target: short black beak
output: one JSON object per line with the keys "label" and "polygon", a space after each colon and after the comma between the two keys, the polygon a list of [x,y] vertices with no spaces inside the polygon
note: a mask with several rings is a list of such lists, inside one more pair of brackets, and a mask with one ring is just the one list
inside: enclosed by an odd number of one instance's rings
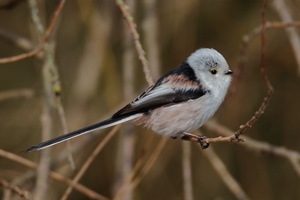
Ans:
{"label": "short black beak", "polygon": [[229,70],[224,74],[229,75],[233,73],[233,71],[231,70]]}

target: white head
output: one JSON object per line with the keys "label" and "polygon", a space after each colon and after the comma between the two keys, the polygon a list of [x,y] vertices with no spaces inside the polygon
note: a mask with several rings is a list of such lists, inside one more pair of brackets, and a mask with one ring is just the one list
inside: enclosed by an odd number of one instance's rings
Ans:
{"label": "white head", "polygon": [[187,61],[196,74],[196,76],[204,87],[208,89],[212,89],[217,88],[224,89],[226,93],[231,80],[231,75],[229,75],[233,73],[230,69],[225,59],[220,53],[213,49],[203,48],[196,51],[188,57]]}

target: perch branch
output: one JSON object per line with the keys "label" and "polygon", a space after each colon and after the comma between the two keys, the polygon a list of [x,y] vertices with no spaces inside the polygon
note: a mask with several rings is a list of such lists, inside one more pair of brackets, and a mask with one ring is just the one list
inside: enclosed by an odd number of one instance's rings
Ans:
{"label": "perch branch", "polygon": [[[290,162],[294,170],[299,177],[300,177],[300,156],[299,152],[288,149],[284,147],[275,146],[265,142],[261,142],[250,138],[246,136],[243,136],[243,138],[246,142],[241,146],[248,148],[249,150],[261,153],[268,155],[271,155],[283,158]],[[233,135],[234,133],[233,131],[215,121],[211,120],[211,121],[207,122],[204,126],[207,130],[221,136],[225,137],[229,137]]]}

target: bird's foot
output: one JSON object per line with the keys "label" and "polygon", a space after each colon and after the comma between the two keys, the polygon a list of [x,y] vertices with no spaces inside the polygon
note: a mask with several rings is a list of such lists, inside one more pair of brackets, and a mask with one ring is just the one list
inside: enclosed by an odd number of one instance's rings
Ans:
{"label": "bird's foot", "polygon": [[205,149],[209,147],[209,143],[206,141],[207,137],[205,136],[201,136],[189,133],[184,132],[183,134],[182,132],[182,136],[181,138],[182,140],[191,141],[199,142],[200,145],[202,149]]}

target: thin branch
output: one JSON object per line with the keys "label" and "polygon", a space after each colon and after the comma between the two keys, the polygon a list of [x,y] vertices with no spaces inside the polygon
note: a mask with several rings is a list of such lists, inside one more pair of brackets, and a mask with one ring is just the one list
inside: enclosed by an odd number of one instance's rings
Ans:
{"label": "thin branch", "polygon": [[4,179],[0,177],[0,186],[2,186],[2,187],[10,190],[17,194],[19,196],[27,200],[32,200],[32,198],[30,192],[21,190],[19,187],[12,185]]}
{"label": "thin branch", "polygon": [[269,90],[266,97],[264,98],[262,103],[258,110],[255,113],[244,125],[240,125],[239,129],[235,132],[234,136],[237,140],[241,134],[242,135],[247,129],[248,129],[252,127],[252,126],[259,118],[265,111],[267,107],[269,104],[271,97],[273,93],[273,90]]}
{"label": "thin branch", "polygon": [[136,48],[139,58],[141,61],[143,65],[143,68],[148,85],[153,85],[154,82],[151,76],[151,75],[148,62],[145,56],[145,53],[142,46],[139,38],[140,38],[138,31],[137,33],[136,25],[134,22],[133,18],[129,11],[129,8],[123,0],[116,0],[116,3],[119,7],[122,12],[124,17],[126,20],[128,24],[133,37]]}
{"label": "thin branch", "polygon": [[30,89],[18,89],[14,90],[9,90],[1,92],[0,93],[0,101],[8,100],[13,99],[19,98],[22,97],[29,98],[33,97],[34,93],[34,91]]}
{"label": "thin branch", "polygon": [[8,42],[12,43],[18,47],[24,50],[29,51],[33,49],[34,47],[34,46],[29,40],[14,33],[6,31],[7,30],[1,29],[0,30],[0,37],[7,40]]}
{"label": "thin branch", "polygon": [[24,1],[25,0],[8,0],[6,1],[0,1],[1,5],[0,6],[0,10],[3,10],[8,9],[6,10],[12,9]]}
{"label": "thin branch", "polygon": [[[249,198],[237,181],[234,178],[227,169],[223,162],[222,161],[218,156],[213,149],[214,148],[210,148],[204,151],[201,151],[207,158],[221,179],[227,187],[237,199],[242,200],[248,200]],[[200,145],[199,148],[201,148]]]}
{"label": "thin branch", "polygon": [[[261,142],[250,138],[246,136],[243,136],[243,139],[246,141],[242,146],[247,148],[252,151],[259,152],[267,155],[271,155],[283,158],[290,162],[296,173],[300,178],[300,156],[299,152],[287,149],[288,148],[276,146],[265,142]],[[207,130],[221,136],[226,137],[231,137],[234,133],[233,131],[215,121],[211,120],[204,125],[204,126]]]}
{"label": "thin branch", "polygon": [[145,0],[141,2],[143,3],[144,15],[143,21],[141,22],[142,26],[145,44],[145,48],[148,56],[149,61],[151,64],[151,71],[154,78],[157,79],[160,77],[161,73],[161,68],[159,56],[160,54],[160,48],[158,40],[159,31],[158,16],[158,9],[156,5],[157,1],[155,0]]}
{"label": "thin branch", "polygon": [[[2,157],[10,160],[32,169],[36,169],[38,166],[37,164],[27,159],[21,157],[9,152],[0,149],[0,156]],[[97,193],[90,189],[79,183],[76,183],[74,186],[75,189],[88,197],[92,199],[105,200],[109,199],[98,193]],[[55,172],[51,171],[50,171],[48,175],[51,178],[55,180],[63,183],[67,185],[68,185],[72,184],[72,180],[69,179]]]}
{"label": "thin branch", "polygon": [[0,64],[4,64],[8,63],[15,62],[28,58],[32,57],[43,51],[43,47],[50,37],[54,27],[57,22],[58,17],[60,14],[64,5],[66,0],[61,0],[55,11],[53,15],[50,23],[45,33],[45,34],[38,47],[30,52],[21,54],[16,56],[9,57],[0,59]]}
{"label": "thin branch", "polygon": [[[51,134],[53,126],[52,114],[53,104],[53,94],[51,88],[51,80],[50,69],[52,64],[53,54],[53,48],[51,48],[48,42],[42,47],[46,53],[43,57],[42,75],[43,87],[43,97],[42,107],[43,107],[41,115],[41,138],[43,142],[51,138]],[[48,186],[48,174],[50,170],[50,161],[51,163],[50,149],[45,149],[47,150],[41,152],[39,160],[39,164],[37,170],[36,182],[36,186],[33,193],[34,199],[41,199],[46,194],[46,190]],[[44,28],[39,16],[37,4],[36,0],[29,0],[28,5],[30,10],[31,18],[36,29],[40,38],[44,33]]]}
{"label": "thin branch", "polygon": [[[134,157],[135,139],[136,135],[134,132],[134,124],[130,123],[123,125],[121,129],[118,137],[118,141],[116,154],[115,159],[115,166],[117,166],[115,169],[114,182],[112,187],[113,193],[116,193],[130,172],[132,171],[134,163]],[[122,35],[123,37],[122,43],[123,47],[122,58],[122,67],[123,71],[122,75],[123,81],[123,98],[127,100],[132,98],[135,94],[134,91],[135,79],[135,54],[134,43],[133,45],[130,29],[128,29],[126,21],[123,22],[124,26]],[[134,15],[136,2],[135,0],[127,0],[127,3],[130,8],[133,16]],[[126,194],[123,196],[127,196],[127,200],[132,200],[132,194]],[[130,188],[130,183],[126,185]],[[131,191],[130,189],[125,191]]]}
{"label": "thin branch", "polygon": [[265,10],[268,3],[268,0],[264,0],[263,5],[262,12],[261,10],[262,20],[261,37],[261,72],[266,85],[269,91],[270,99],[273,92],[273,88],[269,80],[267,73],[267,68],[265,58],[265,52],[266,44],[265,31],[266,23]]}
{"label": "thin branch", "polygon": [[[298,73],[300,76],[300,39],[299,34],[295,28],[294,27],[290,27],[285,29],[286,32],[294,53],[298,66]],[[284,0],[274,0],[273,2],[273,6],[279,15],[282,21],[285,22],[292,22],[293,20],[289,10]]]}
{"label": "thin branch", "polygon": [[99,144],[88,158],[83,165],[74,178],[73,178],[72,182],[67,189],[63,195],[61,199],[62,200],[66,200],[70,194],[75,184],[77,184],[80,179],[84,174],[93,161],[103,148],[110,140],[116,133],[119,129],[120,124],[119,126],[115,126],[106,136]]}
{"label": "thin branch", "polygon": [[[168,138],[162,138],[156,147],[154,151],[150,157],[145,164],[140,173],[136,178],[132,180],[131,185],[132,186],[127,188],[133,191],[137,186],[138,186],[141,181],[149,171],[160,154],[163,148],[168,140]],[[126,196],[124,196],[124,190],[126,187],[126,185],[124,183],[123,185],[117,193],[113,199],[117,200],[121,198],[126,198]],[[129,192],[131,191],[126,191],[127,194],[131,193]]]}
{"label": "thin branch", "polygon": [[254,124],[265,111],[265,110],[269,104],[271,98],[274,91],[272,86],[267,75],[267,68],[265,62],[265,48],[266,44],[265,31],[266,24],[265,13],[265,9],[267,5],[268,1],[264,0],[262,9],[261,13],[262,17],[261,36],[261,45],[262,49],[261,56],[261,71],[263,78],[268,90],[267,95],[263,100],[262,104],[259,108],[251,118],[251,119],[246,122],[246,124],[240,126],[239,130],[234,134],[236,139],[238,139],[240,135],[241,135]]}
{"label": "thin branch", "polygon": [[[69,132],[68,129],[65,113],[64,108],[62,104],[61,96],[59,95],[57,95],[57,99],[56,104],[59,116],[59,117],[63,131],[63,134],[67,134]],[[65,143],[67,143],[67,147],[68,157],[69,162],[72,169],[75,170],[76,168],[72,153],[71,144],[70,140],[69,140]],[[60,87],[60,83],[56,85],[59,89]]]}
{"label": "thin branch", "polygon": [[[19,176],[16,177],[12,180],[10,182],[11,185],[16,185],[14,186],[22,185],[27,181],[34,178],[36,174],[34,170],[28,170],[28,171]],[[6,189],[3,196],[4,196],[6,197],[2,200],[9,200],[13,199],[12,196],[13,195],[11,190]]]}
{"label": "thin branch", "polygon": [[122,193],[125,188],[128,184],[129,185],[131,181],[132,183],[133,178],[137,175],[138,171],[141,169],[144,159],[145,161],[146,154],[149,150],[152,144],[154,137],[154,136],[155,135],[151,134],[146,141],[147,141],[143,148],[139,157],[134,166],[132,170],[125,180],[122,185],[117,192],[115,196],[115,198],[119,195],[121,195],[118,193]]}
{"label": "thin branch", "polygon": [[[239,60],[237,66],[238,66],[236,70],[235,70],[233,82],[228,92],[228,100],[236,92],[239,86],[240,80],[241,82],[243,72],[247,61],[247,53],[248,47],[251,41],[255,39],[256,37],[260,35],[263,27],[260,25],[252,30],[251,32],[246,35],[245,34],[242,38],[242,42],[239,55]],[[287,23],[279,22],[266,22],[264,26],[265,31],[275,29],[279,29],[291,27],[300,27],[300,21],[296,21],[292,22],[285,22]]]}
{"label": "thin branch", "polygon": [[182,163],[183,181],[183,188],[184,200],[192,200],[194,199],[193,194],[192,172],[191,161],[191,144],[189,143],[182,143]]}

